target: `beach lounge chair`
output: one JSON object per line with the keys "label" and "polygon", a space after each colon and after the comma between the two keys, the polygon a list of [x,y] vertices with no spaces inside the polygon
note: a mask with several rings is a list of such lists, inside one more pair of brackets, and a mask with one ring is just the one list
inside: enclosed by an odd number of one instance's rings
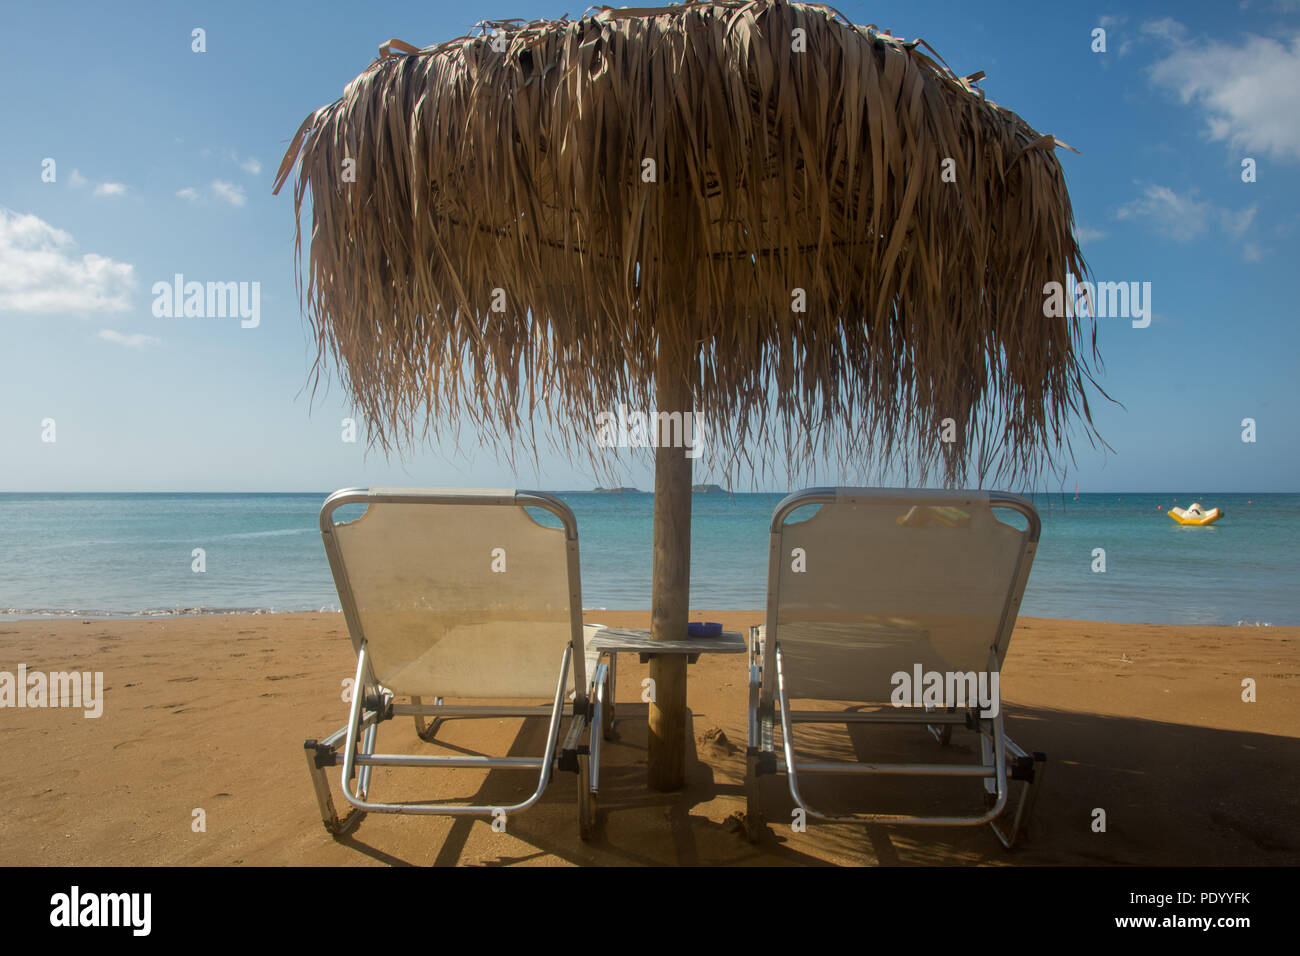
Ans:
{"label": "beach lounge chair", "polygon": [[[747,767],[748,829],[752,839],[764,831],[758,784],[762,776],[785,773],[795,806],[820,821],[943,826],[991,824],[1000,841],[1009,849],[1026,825],[1043,771],[1043,754],[1025,752],[1004,734],[998,674],[1005,656],[1038,542],[1040,524],[1036,509],[1022,497],[994,492],[817,488],[789,495],[777,506],[771,524],[766,624],[751,629]],[[984,782],[983,807],[972,796],[969,815],[870,812],[825,812],[808,804],[800,785],[831,774],[968,777]],[[799,753],[796,733],[816,724],[872,725],[925,727],[945,747],[956,725],[980,734],[980,763],[885,763],[872,760],[818,759]],[[915,685],[936,687],[927,674],[944,675],[943,690],[926,698]],[[862,759],[868,730],[858,730],[854,756]],[[1007,809],[1012,784],[1018,784],[1019,800]],[[997,706],[980,704],[980,674],[984,674],[984,698]]]}
{"label": "beach lounge chair", "polygon": [[[327,738],[305,742],[307,760],[324,824],[331,833],[341,833],[365,812],[487,816],[495,820],[527,809],[541,797],[556,769],[577,774],[580,835],[587,840],[593,828],[602,735],[588,730],[603,725],[602,709],[608,696],[607,664],[585,651],[576,520],[567,505],[549,494],[513,490],[403,489],[340,490],[326,499],[319,518],[323,541],[358,661],[347,726]],[[429,768],[499,768],[538,773],[532,796],[514,804],[494,806],[424,802],[385,803],[370,799],[371,770],[374,766]],[[524,717],[548,720],[544,752],[536,757],[376,753],[378,727],[387,720],[411,715],[420,738],[432,743],[443,719]],[[356,809],[342,822],[335,811],[324,769],[342,764],[343,795]],[[560,527],[543,526],[526,509],[542,509],[558,519]],[[483,700],[512,701],[543,699],[545,704],[483,704]]]}

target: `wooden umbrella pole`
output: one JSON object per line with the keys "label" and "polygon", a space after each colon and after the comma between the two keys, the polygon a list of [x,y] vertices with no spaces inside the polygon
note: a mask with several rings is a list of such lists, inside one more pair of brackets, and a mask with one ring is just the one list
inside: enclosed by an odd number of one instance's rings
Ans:
{"label": "wooden umbrella pole", "polygon": [[[692,463],[684,447],[669,447],[663,429],[655,455],[652,605],[652,637],[656,640],[685,639],[689,615],[690,537],[692,493]],[[653,655],[650,664],[653,694],[649,707],[648,785],[656,791],[671,791],[683,788],[685,773],[687,685],[687,662],[684,654]],[[680,412],[684,426],[693,411],[691,350],[660,347],[655,383],[658,412]]]}

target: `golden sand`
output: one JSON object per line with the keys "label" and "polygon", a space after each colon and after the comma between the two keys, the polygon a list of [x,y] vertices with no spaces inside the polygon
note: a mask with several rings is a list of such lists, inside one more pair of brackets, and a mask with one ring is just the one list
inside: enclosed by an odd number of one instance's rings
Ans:
{"label": "golden sand", "polygon": [[[646,720],[639,684],[649,669],[630,654],[619,659],[619,739],[603,751],[599,838],[586,845],[578,839],[573,774],[558,773],[542,801],[495,833],[488,819],[368,815],[350,836],[336,841],[321,828],[301,741],[330,734],[347,720],[341,684],[356,663],[340,614],[282,614],[127,620],[0,622],[0,670],[103,671],[104,715],[94,720],[73,709],[0,709],[0,864],[401,864],[532,865],[601,864],[1300,864],[1300,627],[1153,626],[1036,619],[1019,621],[1002,676],[1008,731],[1024,748],[1048,753],[1048,768],[1028,839],[1013,853],[1004,852],[987,828],[933,829],[811,825],[801,834],[790,827],[792,803],[782,777],[765,779],[763,793],[770,834],[757,845],[745,841],[728,818],[744,809],[746,666],[742,656],[705,657],[690,669],[691,744],[684,792],[660,795],[645,788]],[[371,796],[430,797],[490,804],[515,802],[532,791],[529,772],[376,768]],[[481,752],[541,753],[541,722],[450,721],[439,734],[446,743]],[[381,727],[380,751],[428,752],[405,719]],[[761,612],[694,611],[691,619],[715,620],[746,634]],[[648,612],[598,612],[586,617],[613,626],[648,627]],[[924,760],[933,743],[920,729],[907,732],[905,759]],[[1256,703],[1242,702],[1242,679],[1256,681]],[[1106,832],[1092,829],[1096,808],[1106,810]],[[846,738],[827,745],[865,748],[871,741]],[[202,810],[207,829],[196,833],[194,810]],[[337,768],[330,772],[340,810]]]}

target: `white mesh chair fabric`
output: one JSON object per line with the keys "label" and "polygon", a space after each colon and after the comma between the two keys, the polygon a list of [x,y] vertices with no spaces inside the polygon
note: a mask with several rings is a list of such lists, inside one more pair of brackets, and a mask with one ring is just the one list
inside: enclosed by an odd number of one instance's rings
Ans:
{"label": "white mesh chair fabric", "polygon": [[855,495],[844,489],[833,500],[790,513],[779,528],[778,602],[774,609],[777,638],[782,650],[786,688],[790,699],[889,701],[892,674],[921,665],[925,671],[987,671],[990,648],[996,645],[999,665],[1005,653],[1016,610],[1007,606],[1017,583],[1029,532],[999,520],[987,494],[969,494],[956,500],[897,492],[898,497]]}
{"label": "white mesh chair fabric", "polygon": [[[524,507],[538,502],[511,503],[514,491],[413,490],[373,489],[364,514],[355,520],[334,524],[340,595],[352,603],[354,643],[364,635],[375,679],[395,694],[447,698],[550,698],[555,689],[561,656],[580,624],[580,593],[576,593],[576,542],[572,562],[566,529],[540,525]],[[579,653],[573,671],[576,680],[584,669]],[[448,500],[429,500],[436,494]]]}
{"label": "white mesh chair fabric", "polygon": [[[792,494],[778,505],[771,524],[766,624],[751,633],[745,829],[756,840],[764,829],[759,779],[784,772],[792,799],[813,818],[834,823],[879,823],[937,826],[990,824],[1005,847],[1013,845],[1029,818],[1045,756],[1020,749],[1004,732],[998,685],[978,677],[1002,666],[1041,532],[1038,513],[1026,499],[998,492],[847,488],[818,488]],[[801,795],[800,779],[840,774],[972,778],[981,781],[986,801],[982,812],[943,815],[872,811],[828,812],[815,808]],[[796,753],[796,726],[838,723],[867,727],[924,725],[941,745],[947,745],[954,727],[963,726],[980,735],[979,764],[903,762],[868,759],[844,760],[806,759]],[[938,674],[943,687],[976,686],[995,697],[976,707],[958,691],[952,701],[916,699],[917,685],[930,682]],[[1008,801],[1013,780],[1021,786],[1013,811]],[[914,692],[897,701],[893,695],[909,682]],[[912,680],[894,682],[900,671]],[[805,710],[793,702],[813,702]]]}

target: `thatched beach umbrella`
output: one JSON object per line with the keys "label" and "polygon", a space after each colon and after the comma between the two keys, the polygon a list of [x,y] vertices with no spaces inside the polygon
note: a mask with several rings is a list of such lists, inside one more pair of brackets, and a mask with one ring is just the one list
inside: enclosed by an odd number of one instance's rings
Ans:
{"label": "thatched beach umbrella", "polygon": [[[704,414],[711,457],[726,472],[768,462],[774,448],[792,465],[818,456],[853,468],[880,461],[914,476],[1013,478],[1030,474],[1068,449],[1068,425],[1088,417],[1086,332],[1076,316],[1044,316],[1044,284],[1085,274],[1055,141],[984,97],[973,77],[959,78],[923,44],[854,25],[828,7],[775,0],[717,0],[650,9],[599,9],[578,20],[488,22],[471,35],[421,49],[392,40],[337,101],[310,114],[289,146],[276,179],[277,192],[299,161],[296,212],[310,190],[313,217],[305,304],[319,347],[317,370],[332,357],[380,446],[405,446],[470,424],[477,439],[509,452],[520,437],[535,448],[535,423],[554,438],[561,428],[595,458],[600,414],[616,407]],[[660,640],[684,636],[688,613],[692,461],[679,448],[656,449],[652,633]],[[658,699],[651,709],[650,782],[662,790],[681,786],[684,759],[685,665],[679,654],[652,659]]]}

